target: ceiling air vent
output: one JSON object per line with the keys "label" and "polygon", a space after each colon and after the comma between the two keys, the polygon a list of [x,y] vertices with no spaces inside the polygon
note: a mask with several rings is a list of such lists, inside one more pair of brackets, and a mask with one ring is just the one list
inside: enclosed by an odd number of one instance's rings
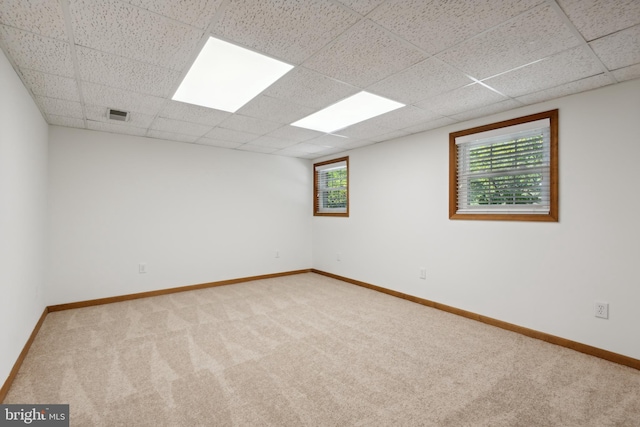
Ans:
{"label": "ceiling air vent", "polygon": [[129,112],[112,109],[108,109],[107,113],[107,117],[111,120],[120,121],[128,121],[129,117]]}

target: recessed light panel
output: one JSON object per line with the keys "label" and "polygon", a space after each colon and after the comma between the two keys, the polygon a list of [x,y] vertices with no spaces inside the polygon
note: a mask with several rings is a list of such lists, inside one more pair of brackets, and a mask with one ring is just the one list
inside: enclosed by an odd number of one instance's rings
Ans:
{"label": "recessed light panel", "polygon": [[210,37],[172,98],[174,100],[230,112],[236,111],[293,68],[293,66],[263,55],[215,38]]}
{"label": "recessed light panel", "polygon": [[368,119],[405,106],[404,104],[363,91],[293,123],[290,125],[294,126],[330,133]]}

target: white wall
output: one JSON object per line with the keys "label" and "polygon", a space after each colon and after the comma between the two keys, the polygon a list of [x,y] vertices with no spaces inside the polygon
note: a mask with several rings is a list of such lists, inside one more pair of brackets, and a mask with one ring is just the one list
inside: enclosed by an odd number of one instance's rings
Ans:
{"label": "white wall", "polygon": [[[629,82],[427,132],[355,150],[350,153],[350,218],[313,218],[313,250],[314,268],[424,298],[640,359],[640,282],[637,268],[640,258],[640,197],[636,197],[640,152],[640,79]],[[560,223],[453,221],[448,219],[448,132],[548,110],[559,107],[560,195]],[[592,313],[595,300],[610,302],[610,320],[596,319]],[[418,279],[421,266],[427,269],[427,280]],[[335,259],[338,252],[342,254],[340,263]]]}
{"label": "white wall", "polygon": [[4,383],[45,307],[44,295],[46,224],[47,126],[38,109],[4,54],[0,50],[0,337],[0,386]]}
{"label": "white wall", "polygon": [[[229,150],[205,146],[51,126],[50,131],[50,164],[49,185],[51,204],[50,274],[46,301],[50,305],[242,277],[311,268],[311,164],[306,160]],[[148,273],[139,275],[137,265],[142,262],[147,264]],[[280,251],[280,258],[275,258],[275,250]]]}

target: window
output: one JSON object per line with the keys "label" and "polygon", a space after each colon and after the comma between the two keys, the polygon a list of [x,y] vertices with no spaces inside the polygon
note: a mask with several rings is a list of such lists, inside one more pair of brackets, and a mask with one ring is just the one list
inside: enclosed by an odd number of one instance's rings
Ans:
{"label": "window", "polygon": [[450,169],[449,219],[537,221],[558,221],[558,109],[546,112],[456,132],[450,134]]}
{"label": "window", "polygon": [[345,157],[315,164],[314,165],[314,215],[319,216],[349,216],[348,171],[348,157]]}

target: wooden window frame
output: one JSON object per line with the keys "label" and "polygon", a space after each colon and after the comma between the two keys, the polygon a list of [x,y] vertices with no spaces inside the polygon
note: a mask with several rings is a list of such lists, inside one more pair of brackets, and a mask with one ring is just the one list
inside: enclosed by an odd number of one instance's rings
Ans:
{"label": "wooden window frame", "polygon": [[[548,111],[473,128],[449,133],[449,219],[456,220],[484,220],[517,221],[559,222],[558,200],[558,109]],[[468,135],[516,125],[543,119],[550,119],[550,210],[548,214],[512,213],[457,213],[458,186],[457,179],[457,155],[456,138]]]}
{"label": "wooden window frame", "polygon": [[[313,196],[313,212],[314,216],[343,217],[349,217],[349,197],[350,193],[349,188],[349,157],[347,156],[313,164],[313,175],[314,179]],[[319,212],[318,187],[318,173],[316,173],[316,167],[328,165],[334,163],[338,163],[341,162],[346,162],[347,183],[346,184],[346,212]]]}

